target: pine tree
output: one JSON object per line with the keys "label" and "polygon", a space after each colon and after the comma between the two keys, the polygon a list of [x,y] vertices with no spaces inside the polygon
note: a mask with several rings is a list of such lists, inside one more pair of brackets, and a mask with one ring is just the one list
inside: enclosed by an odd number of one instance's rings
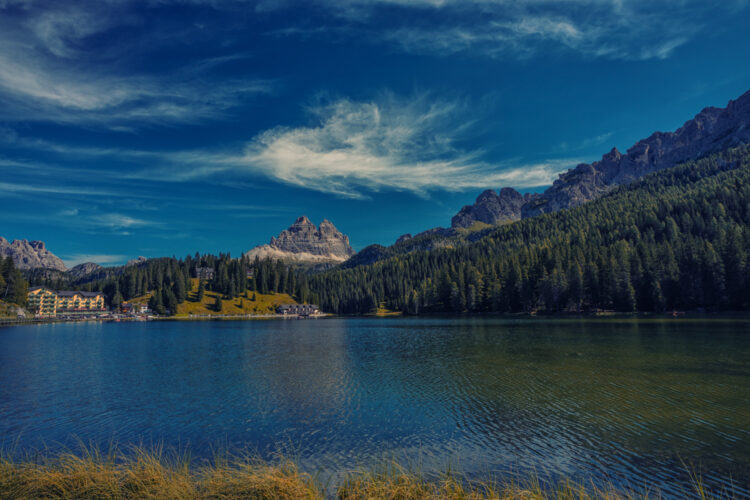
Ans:
{"label": "pine tree", "polygon": [[119,290],[120,289],[117,289],[114,294],[111,303],[112,308],[116,310],[120,309],[124,300],[122,295]]}
{"label": "pine tree", "polygon": [[174,278],[173,292],[175,296],[178,303],[183,303],[187,297],[187,293],[184,276],[180,270],[178,270]]}

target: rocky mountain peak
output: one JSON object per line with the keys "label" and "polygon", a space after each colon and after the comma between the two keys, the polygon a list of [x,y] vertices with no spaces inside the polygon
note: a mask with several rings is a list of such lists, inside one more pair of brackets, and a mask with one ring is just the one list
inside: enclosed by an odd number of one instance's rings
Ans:
{"label": "rocky mountain peak", "polygon": [[138,266],[147,262],[147,258],[143,256],[140,256],[135,259],[128,260],[126,264],[126,267],[133,266]]}
{"label": "rocky mountain peak", "polygon": [[61,259],[47,250],[43,241],[15,240],[9,243],[5,238],[0,237],[0,256],[7,257],[12,257],[15,265],[20,269],[31,269],[40,268],[53,269],[61,271],[65,271],[66,267]]}
{"label": "rocky mountain peak", "polygon": [[412,236],[409,232],[398,237],[396,241],[395,240],[395,244],[398,244],[409,240],[412,239]]}
{"label": "rocky mountain peak", "polygon": [[104,268],[98,264],[91,262],[86,262],[77,265],[72,268],[67,273],[76,279],[84,277],[99,271]]}
{"label": "rocky mountain peak", "polygon": [[512,188],[505,187],[498,192],[490,189],[486,190],[479,195],[473,205],[464,206],[458,214],[452,218],[451,228],[470,228],[475,221],[493,225],[504,222],[519,220],[521,216],[521,208],[527,200],[535,195],[523,195]]}
{"label": "rocky mountain peak", "polygon": [[338,230],[333,223],[325,218],[317,228],[306,216],[300,216],[290,227],[271,239],[269,244],[257,247],[244,254],[252,259],[256,257],[309,262],[342,262],[355,253],[349,243],[349,238]]}
{"label": "rocky mountain peak", "polygon": [[[326,235],[334,235],[341,234],[333,224],[325,218],[319,225],[319,233]],[[348,242],[348,237],[347,240]]]}
{"label": "rocky mountain peak", "polygon": [[623,154],[617,148],[613,148],[598,161],[588,164],[581,164],[561,174],[543,194],[522,196],[512,188],[502,188],[498,194],[492,190],[482,192],[473,205],[464,206],[452,220],[452,228],[467,228],[477,221],[492,224],[520,219],[574,207],[603,195],[618,185],[627,184],[652,172],[666,168],[735,146],[750,142],[750,90],[738,98],[729,102],[726,108],[706,107],[674,132],[655,132],[647,138],[637,142]]}
{"label": "rocky mountain peak", "polygon": [[522,213],[524,218],[574,207],[603,195],[617,185],[627,184],[648,174],[657,171],[750,141],[750,90],[737,99],[729,102],[726,108],[706,107],[674,132],[656,132],[636,143],[624,155],[614,148],[598,161],[588,164],[582,164],[562,174],[539,198],[523,206]]}
{"label": "rocky mountain peak", "polygon": [[311,227],[309,226],[315,227],[315,225],[306,217],[308,216],[299,216],[295,221],[290,228],[290,229],[296,227]]}

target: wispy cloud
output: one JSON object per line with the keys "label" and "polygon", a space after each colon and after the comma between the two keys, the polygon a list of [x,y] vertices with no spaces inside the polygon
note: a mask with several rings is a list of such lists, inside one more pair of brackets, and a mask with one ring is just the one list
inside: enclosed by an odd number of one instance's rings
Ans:
{"label": "wispy cloud", "polygon": [[[367,197],[369,193],[388,189],[413,192],[424,197],[436,190],[458,191],[491,186],[536,187],[550,184],[559,173],[579,162],[577,158],[556,158],[530,163],[519,160],[488,161],[484,150],[465,147],[464,142],[475,130],[476,109],[469,103],[458,100],[447,100],[425,93],[402,97],[389,93],[383,93],[370,101],[356,101],[349,99],[320,100],[307,108],[310,121],[302,126],[278,126],[259,133],[246,143],[214,150],[153,151],[64,145],[14,134],[6,143],[21,149],[35,148],[78,160],[98,162],[111,157],[134,167],[108,173],[111,183],[158,179],[163,182],[187,182],[201,180],[238,187],[259,176],[294,186],[351,198]],[[49,194],[153,198],[154,193],[118,187],[107,190],[74,186],[0,182],[0,191]],[[8,166],[22,165],[27,170],[52,173],[69,168],[43,164],[24,164],[10,159]],[[252,213],[269,213],[269,207],[236,207],[247,218]],[[84,178],[91,175],[91,170],[73,168],[71,172]],[[275,213],[287,213],[288,208],[280,207]]]}
{"label": "wispy cloud", "polygon": [[261,79],[224,79],[218,82],[206,77],[206,72],[236,55],[195,61],[186,68],[163,74],[133,70],[123,63],[129,51],[142,50],[143,39],[133,42],[120,40],[113,48],[90,43],[89,39],[125,25],[138,23],[124,2],[107,3],[91,2],[61,4],[56,7],[29,2],[20,9],[13,5],[0,4],[0,117],[4,121],[37,120],[104,125],[108,128],[126,130],[138,125],[167,124],[177,122],[193,122],[221,117],[249,95],[272,92],[272,82]]}
{"label": "wispy cloud", "polygon": [[30,184],[0,182],[0,192],[15,193],[27,193],[50,194],[73,195],[96,196],[123,196],[123,194],[114,191],[110,191],[93,188],[88,188],[70,187],[55,185],[57,186]]}
{"label": "wispy cloud", "polygon": [[[334,20],[325,31],[318,24],[286,28],[275,33],[285,35],[320,36],[347,34],[395,46],[407,52],[441,54],[468,53],[474,55],[509,58],[529,58],[541,52],[550,53],[567,50],[589,57],[632,60],[665,59],[680,47],[704,31],[712,15],[739,12],[746,7],[746,0],[725,2],[719,5],[693,0],[671,0],[660,2],[644,0],[352,0],[345,2],[335,0],[317,0],[316,4],[328,9]],[[387,25],[379,24],[383,14],[391,14]]]}
{"label": "wispy cloud", "polygon": [[578,160],[558,159],[526,165],[514,162],[489,162],[483,159],[483,150],[466,150],[460,146],[461,140],[473,126],[463,103],[437,99],[427,94],[404,98],[385,93],[379,99],[365,102],[341,99],[311,107],[312,124],[296,127],[276,127],[259,134],[248,143],[241,154],[193,152],[193,161],[186,163],[187,153],[180,154],[179,169],[165,165],[170,173],[164,177],[175,178],[171,173],[179,170],[178,178],[184,180],[209,177],[220,174],[236,176],[262,174],[274,180],[300,187],[352,198],[366,197],[367,193],[388,189],[409,191],[422,195],[434,190],[461,190],[491,186],[511,185],[519,188],[549,185],[558,173],[574,165]]}

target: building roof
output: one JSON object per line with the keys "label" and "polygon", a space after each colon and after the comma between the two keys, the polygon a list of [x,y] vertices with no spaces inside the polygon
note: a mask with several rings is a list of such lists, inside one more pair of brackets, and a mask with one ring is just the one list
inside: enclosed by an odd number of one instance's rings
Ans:
{"label": "building roof", "polygon": [[70,297],[78,295],[85,297],[96,297],[104,294],[100,292],[96,292],[76,291],[58,291],[58,296],[66,297]]}
{"label": "building roof", "polygon": [[102,292],[75,291],[67,290],[59,291],[55,292],[52,290],[45,287],[39,286],[35,286],[28,290],[29,293],[42,290],[52,293],[56,293],[58,296],[65,297],[71,297],[77,295],[84,297],[94,297],[103,296]]}
{"label": "building roof", "polygon": [[283,304],[278,307],[279,310],[308,310],[319,309],[318,305],[308,304]]}

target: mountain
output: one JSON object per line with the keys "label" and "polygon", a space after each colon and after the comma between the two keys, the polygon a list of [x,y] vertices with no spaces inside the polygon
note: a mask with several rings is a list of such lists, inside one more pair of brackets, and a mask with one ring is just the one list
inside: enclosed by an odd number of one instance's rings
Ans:
{"label": "mountain", "polygon": [[452,228],[470,228],[476,221],[493,225],[575,207],[599,197],[620,185],[626,185],[650,173],[703,157],[750,141],[750,90],[736,100],[729,102],[726,108],[707,107],[677,130],[673,132],[656,132],[632,146],[623,154],[615,148],[603,155],[601,160],[588,164],[581,164],[563,174],[541,195],[522,195],[509,187],[501,189],[499,194],[492,190],[488,190],[479,195],[474,205],[464,206],[452,220]]}
{"label": "mountain", "polygon": [[349,243],[348,237],[337,230],[335,226],[328,220],[323,220],[318,228],[307,217],[301,216],[289,228],[283,231],[276,237],[272,237],[269,244],[258,246],[243,254],[252,260],[258,257],[262,260],[268,258],[293,262],[315,264],[344,262],[355,253]]}
{"label": "mountain", "polygon": [[7,257],[12,257],[16,267],[23,270],[39,268],[53,269],[61,271],[65,271],[66,267],[62,260],[46,249],[44,242],[40,241],[15,240],[9,243],[5,238],[0,237],[0,256]]}
{"label": "mountain", "polygon": [[141,256],[140,256],[135,259],[128,260],[126,264],[126,267],[133,266],[138,266],[142,265],[148,261],[147,257]]}
{"label": "mountain", "polygon": [[526,218],[577,206],[600,196],[616,186],[627,184],[647,174],[733,147],[750,141],[750,90],[736,100],[729,102],[726,108],[707,107],[674,132],[657,132],[638,142],[623,154],[614,148],[599,161],[589,164],[582,164],[562,174],[541,196],[530,201],[522,207],[522,217]]}
{"label": "mountain", "polygon": [[77,280],[90,275],[94,273],[98,272],[104,268],[96,263],[90,262],[79,264],[67,271],[71,278]]}
{"label": "mountain", "polygon": [[521,211],[524,204],[538,196],[529,194],[523,195],[514,189],[505,187],[501,189],[499,193],[492,190],[487,190],[480,194],[473,205],[464,206],[458,214],[451,219],[451,228],[469,228],[477,221],[492,225],[519,220],[521,219]]}
{"label": "mountain", "polygon": [[347,264],[309,278],[310,297],[324,310],[344,314],[369,313],[376,307],[409,312],[574,312],[607,310],[631,312],[750,310],[750,145],[744,145],[650,174],[632,183],[616,187],[598,199],[569,210],[533,217],[469,234],[483,233],[476,240],[466,238],[458,245],[395,254],[395,250],[417,237],[385,249],[372,248],[368,254],[361,252],[362,265],[349,269]]}

